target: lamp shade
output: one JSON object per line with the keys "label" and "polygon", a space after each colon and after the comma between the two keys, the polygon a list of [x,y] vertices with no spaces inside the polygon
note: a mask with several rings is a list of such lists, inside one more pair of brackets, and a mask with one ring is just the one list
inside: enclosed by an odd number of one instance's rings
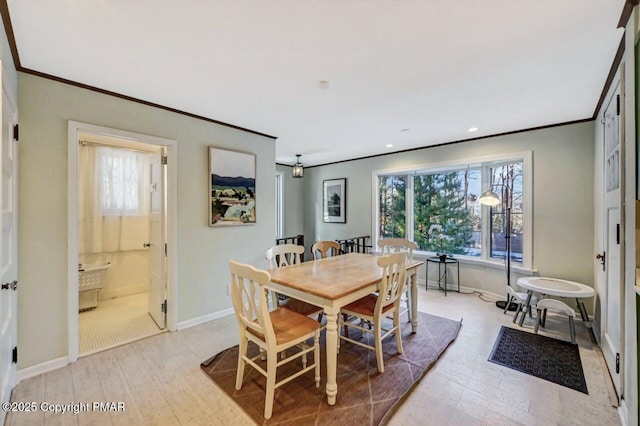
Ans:
{"label": "lamp shade", "polygon": [[489,206],[494,206],[500,204],[500,200],[499,196],[495,192],[491,190],[487,190],[480,196],[479,200],[481,204]]}
{"label": "lamp shade", "polygon": [[300,154],[296,154],[297,160],[296,164],[293,166],[292,175],[293,178],[302,178],[304,175],[304,167],[300,160],[301,155]]}

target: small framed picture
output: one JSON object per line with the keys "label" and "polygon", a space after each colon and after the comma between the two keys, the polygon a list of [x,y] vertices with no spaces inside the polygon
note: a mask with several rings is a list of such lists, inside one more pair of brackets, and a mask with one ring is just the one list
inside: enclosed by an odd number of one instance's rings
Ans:
{"label": "small framed picture", "polygon": [[340,179],[324,180],[323,183],[323,221],[330,223],[346,223],[346,178],[338,178]]}
{"label": "small framed picture", "polygon": [[209,226],[215,227],[233,225],[250,225],[256,223],[256,156],[253,154],[213,147],[209,147]]}

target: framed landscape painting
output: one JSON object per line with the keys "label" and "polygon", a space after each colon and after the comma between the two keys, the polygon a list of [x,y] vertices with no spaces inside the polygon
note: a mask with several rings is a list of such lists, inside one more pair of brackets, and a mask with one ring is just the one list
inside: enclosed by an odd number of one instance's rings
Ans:
{"label": "framed landscape painting", "polygon": [[346,178],[339,178],[341,179],[323,180],[323,214],[324,222],[335,223],[346,223]]}
{"label": "framed landscape painting", "polygon": [[256,223],[256,158],[254,154],[213,147],[209,147],[209,226],[248,225]]}

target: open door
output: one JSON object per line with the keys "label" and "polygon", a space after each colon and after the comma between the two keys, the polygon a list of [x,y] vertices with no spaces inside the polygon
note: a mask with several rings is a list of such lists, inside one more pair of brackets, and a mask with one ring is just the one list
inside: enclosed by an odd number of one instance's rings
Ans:
{"label": "open door", "polygon": [[149,281],[148,306],[149,313],[161,330],[166,327],[166,270],[165,205],[165,171],[163,150],[159,150],[152,155],[150,166],[150,228],[149,251]]}
{"label": "open door", "polygon": [[603,159],[604,180],[603,184],[604,194],[603,212],[602,216],[605,222],[603,228],[604,253],[600,255],[604,271],[604,283],[603,306],[601,330],[602,336],[601,348],[617,394],[621,396],[621,389],[622,323],[624,315],[624,309],[622,301],[623,288],[622,241],[623,233],[621,217],[623,175],[624,162],[622,156],[620,133],[620,90],[619,84],[613,87],[613,94],[610,98],[605,110],[603,120],[604,130]]}
{"label": "open door", "polygon": [[[3,87],[2,96],[2,136],[1,153],[2,169],[0,191],[1,208],[0,227],[2,234],[2,244],[0,248],[0,280],[2,284],[0,294],[0,394],[3,403],[8,402],[16,381],[17,349],[17,222],[17,128],[14,129],[16,112]],[[0,424],[4,423],[6,411],[0,409]]]}

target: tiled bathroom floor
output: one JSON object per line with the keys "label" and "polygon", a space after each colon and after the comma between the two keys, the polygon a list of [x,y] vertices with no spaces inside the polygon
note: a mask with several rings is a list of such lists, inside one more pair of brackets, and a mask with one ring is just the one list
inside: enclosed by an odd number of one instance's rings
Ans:
{"label": "tiled bathroom floor", "polygon": [[157,326],[148,313],[147,292],[134,295],[100,301],[98,307],[92,310],[80,312],[80,355],[82,356],[127,343],[162,332]]}

